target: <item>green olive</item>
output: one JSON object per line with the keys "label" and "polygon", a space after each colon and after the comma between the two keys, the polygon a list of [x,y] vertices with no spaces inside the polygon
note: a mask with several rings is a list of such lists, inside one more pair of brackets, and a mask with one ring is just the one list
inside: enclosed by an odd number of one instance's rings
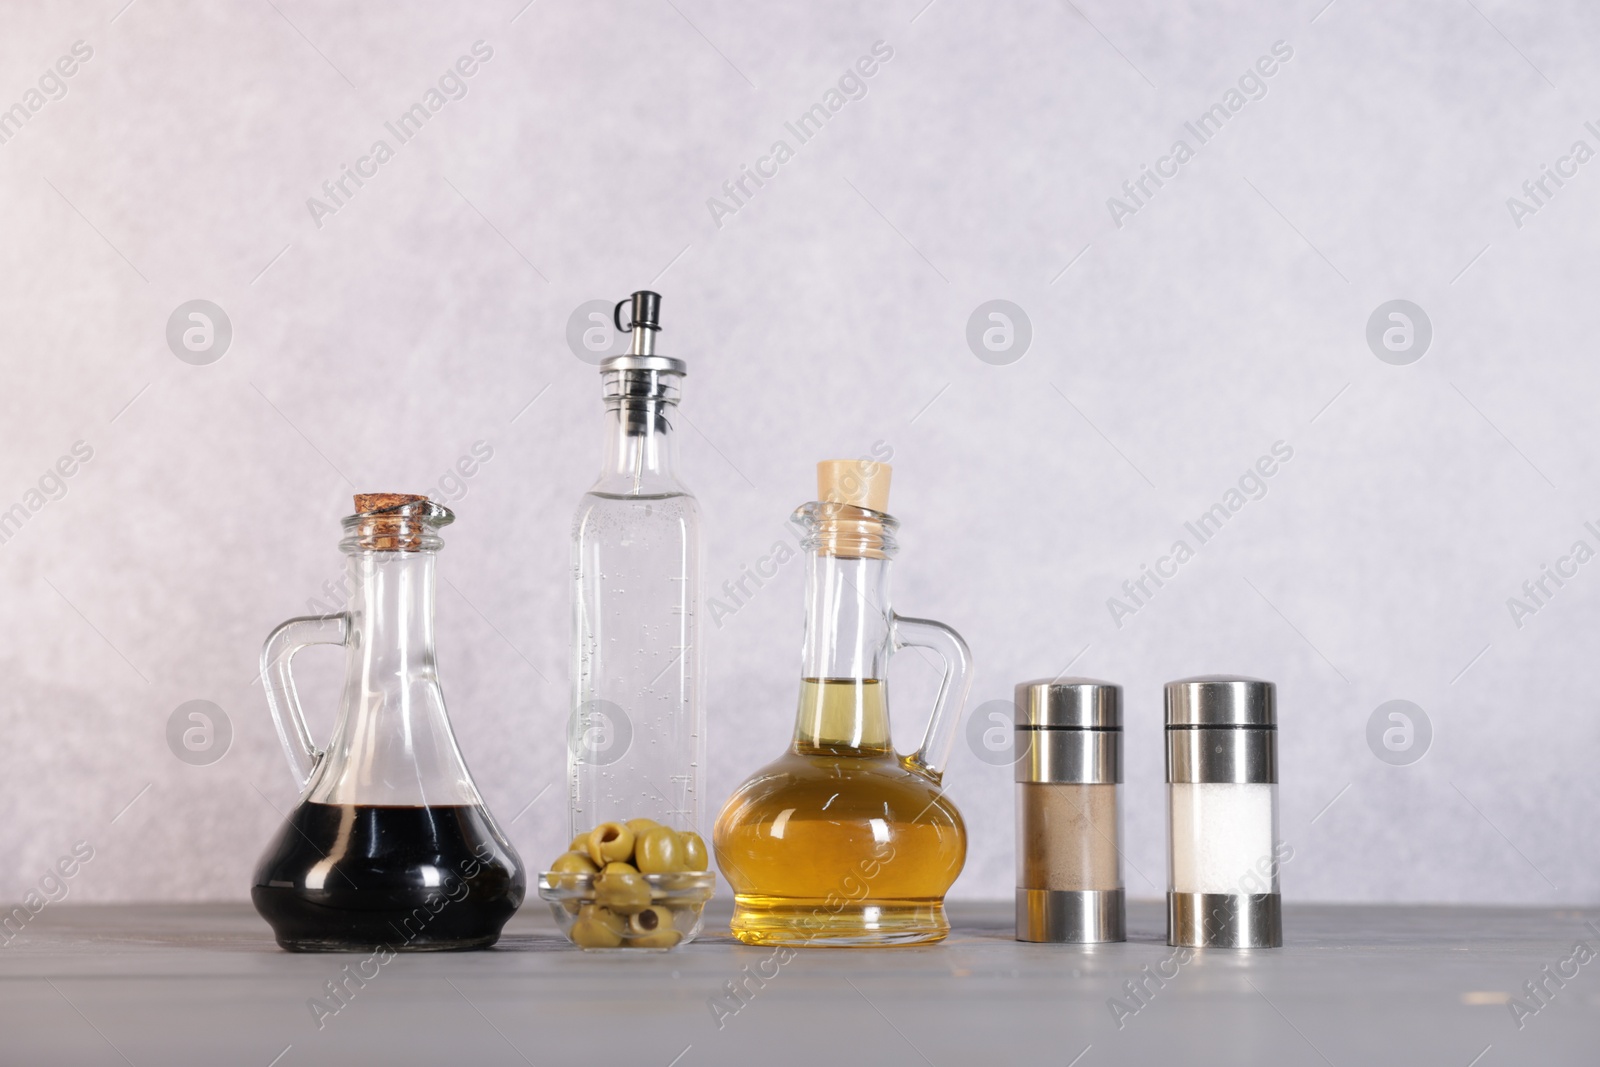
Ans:
{"label": "green olive", "polygon": [[642,875],[632,871],[608,870],[601,874],[595,883],[595,903],[624,915],[635,914],[650,905],[651,895],[650,887]]}
{"label": "green olive", "polygon": [[639,873],[637,868],[630,863],[619,861],[613,861],[606,864],[601,873],[610,872],[618,872],[635,874]]}
{"label": "green olive", "polygon": [[[558,857],[551,866],[547,875],[551,886],[568,891],[577,891],[581,889],[584,877],[596,873],[596,867],[585,852],[569,851]],[[576,914],[578,910],[577,901],[569,899],[562,902],[568,912]]]}
{"label": "green olive", "polygon": [[634,832],[636,838],[649,830],[659,827],[661,824],[654,820],[647,818],[634,818],[626,821],[625,826]]}
{"label": "green olive", "polygon": [[643,909],[627,918],[626,926],[627,936],[634,938],[662,931],[670,931],[676,929],[672,913],[668,908],[661,906],[650,906]]}
{"label": "green olive", "polygon": [[678,944],[682,937],[681,933],[675,930],[660,930],[653,933],[630,938],[627,943],[630,947],[639,948],[670,948]]}
{"label": "green olive", "polygon": [[577,945],[587,948],[612,948],[621,944],[625,924],[621,917],[603,907],[586,904],[581,908],[578,917],[569,933],[570,939]]}
{"label": "green olive", "polygon": [[587,852],[587,844],[589,836],[589,830],[578,834],[574,837],[569,845],[569,851]]}
{"label": "green olive", "polygon": [[658,826],[639,835],[635,844],[635,852],[638,869],[644,874],[662,874],[686,870],[686,857],[683,841],[677,833],[666,827]]}
{"label": "green olive", "polygon": [[626,943],[629,947],[644,948],[671,948],[682,939],[682,933],[675,928],[673,915],[670,909],[658,906],[646,907],[628,918],[625,933]]}
{"label": "green olive", "polygon": [[550,872],[567,874],[578,873],[595,873],[598,869],[586,852],[576,851],[567,851],[560,856],[551,864]]}
{"label": "green olive", "polygon": [[588,835],[586,851],[598,867],[612,861],[629,861],[633,853],[635,834],[624,825],[614,822],[605,822],[594,828]]}
{"label": "green olive", "polygon": [[698,833],[691,831],[686,831],[680,835],[683,847],[685,859],[685,869],[692,871],[706,871],[709,867],[709,858],[705,843]]}

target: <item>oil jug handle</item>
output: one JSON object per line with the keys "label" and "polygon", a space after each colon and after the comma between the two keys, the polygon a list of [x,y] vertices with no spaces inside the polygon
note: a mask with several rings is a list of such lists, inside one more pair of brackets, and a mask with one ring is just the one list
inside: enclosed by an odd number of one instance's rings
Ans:
{"label": "oil jug handle", "polygon": [[313,644],[345,644],[351,630],[349,613],[300,617],[288,620],[272,631],[263,646],[261,657],[261,674],[270,711],[299,788],[304,789],[321,760],[324,753],[314,743],[307,726],[292,675],[292,658],[300,649]]}
{"label": "oil jug handle", "polygon": [[971,661],[969,647],[961,636],[949,626],[935,621],[901,616],[891,613],[891,642],[895,652],[904,647],[919,647],[931,650],[943,660],[944,671],[922,745],[915,753],[902,759],[906,765],[938,781],[948,760],[958,724],[971,687]]}

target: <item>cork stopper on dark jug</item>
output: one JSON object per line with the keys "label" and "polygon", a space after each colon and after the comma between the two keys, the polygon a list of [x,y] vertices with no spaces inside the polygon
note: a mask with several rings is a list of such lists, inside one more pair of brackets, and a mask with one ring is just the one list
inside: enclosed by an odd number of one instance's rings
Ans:
{"label": "cork stopper on dark jug", "polygon": [[353,547],[371,551],[418,551],[440,547],[441,542],[435,530],[454,521],[454,514],[446,507],[430,500],[426,495],[380,492],[355,494],[354,498],[355,514],[344,520],[347,536],[346,543]]}

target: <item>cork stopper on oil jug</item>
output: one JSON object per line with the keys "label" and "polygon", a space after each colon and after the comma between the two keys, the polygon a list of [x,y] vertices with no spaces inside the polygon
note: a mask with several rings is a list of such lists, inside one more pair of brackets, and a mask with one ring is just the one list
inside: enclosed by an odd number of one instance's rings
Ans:
{"label": "cork stopper on oil jug", "polygon": [[825,503],[845,504],[887,514],[892,471],[889,464],[863,460],[824,460],[817,464],[818,500]]}
{"label": "cork stopper on oil jug", "polygon": [[814,527],[813,540],[817,554],[848,558],[886,559],[894,551],[893,534],[899,523],[887,513],[892,470],[889,464],[864,460],[824,460],[817,464],[818,500],[800,509]]}

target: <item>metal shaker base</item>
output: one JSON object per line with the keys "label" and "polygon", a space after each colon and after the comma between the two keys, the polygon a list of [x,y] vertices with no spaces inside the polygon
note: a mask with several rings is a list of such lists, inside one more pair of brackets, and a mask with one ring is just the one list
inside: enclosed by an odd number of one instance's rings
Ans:
{"label": "metal shaker base", "polygon": [[1016,939],[1020,941],[1085,944],[1122,941],[1126,940],[1124,890],[1088,891],[1064,891],[1017,888],[1016,893]]}
{"label": "metal shaker base", "polygon": [[1281,896],[1277,894],[1236,895],[1168,892],[1168,944],[1173,946],[1241,948],[1274,948],[1282,946]]}

